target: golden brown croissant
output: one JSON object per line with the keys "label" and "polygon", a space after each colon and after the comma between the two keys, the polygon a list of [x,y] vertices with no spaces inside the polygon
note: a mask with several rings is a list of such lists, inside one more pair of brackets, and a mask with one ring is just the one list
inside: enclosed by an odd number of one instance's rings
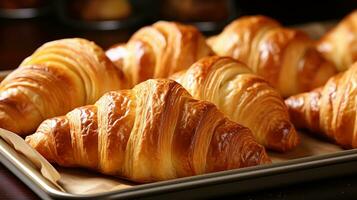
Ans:
{"label": "golden brown croissant", "polygon": [[330,78],[324,87],[315,90],[307,93],[303,93],[289,98],[285,101],[288,107],[293,123],[300,128],[306,128],[314,132],[319,133],[333,140],[337,143],[346,148],[357,148],[356,108],[357,88],[357,62],[348,70]]}
{"label": "golden brown croissant", "polygon": [[149,26],[142,28],[134,34],[126,44],[119,44],[109,49],[106,53],[109,58],[120,68],[123,70],[131,86],[133,86],[141,82],[151,78],[165,78],[174,73],[186,69],[192,64],[200,58],[212,54],[212,52],[206,43],[204,36],[194,27],[189,25],[185,25],[178,23],[161,21]]}
{"label": "golden brown croissant", "polygon": [[26,141],[47,159],[62,166],[79,166],[99,171],[105,174],[114,175],[138,182],[148,182],[171,179],[205,173],[257,165],[271,162],[263,146],[258,144],[249,129],[229,120],[211,103],[193,99],[183,87],[174,81],[166,79],[151,79],[136,86],[131,90],[124,90],[108,93],[99,99],[95,104],[78,108],[70,112],[65,116],[53,118],[45,121],[40,125],[36,133],[27,137]]}
{"label": "golden brown croissant", "polygon": [[312,40],[304,33],[296,30],[284,28],[276,21],[267,17],[261,16],[250,16],[237,19],[230,24],[218,35],[208,39],[208,43],[216,54],[222,56],[230,56],[245,63],[256,73],[262,76],[273,86],[279,90],[284,97],[304,91],[308,91],[324,84],[336,71],[335,67],[324,59],[317,51]]}
{"label": "golden brown croissant", "polygon": [[325,36],[321,38],[317,45],[319,51],[324,55],[326,59],[334,63],[339,71],[344,71],[354,63],[357,59],[357,9],[343,19],[337,26],[328,32]]}
{"label": "golden brown croissant", "polygon": [[38,49],[29,57],[22,62],[19,68],[6,77],[0,85],[0,127],[13,131],[21,135],[33,133],[41,122],[48,118],[64,114],[76,107],[88,104],[93,103],[102,95],[107,91],[119,89],[124,86],[125,83],[120,72],[106,56],[102,49],[93,43],[83,39],[64,39],[46,43]]}
{"label": "golden brown croissant", "polygon": [[243,125],[251,129],[258,142],[271,149],[279,151],[286,151],[291,149],[298,144],[299,139],[294,127],[290,121],[288,111],[279,93],[260,77],[251,73],[250,69],[246,65],[231,58],[214,56],[204,58],[192,65],[187,71],[174,74],[172,78],[181,84],[195,98],[209,101],[217,105],[219,109],[234,121]]}

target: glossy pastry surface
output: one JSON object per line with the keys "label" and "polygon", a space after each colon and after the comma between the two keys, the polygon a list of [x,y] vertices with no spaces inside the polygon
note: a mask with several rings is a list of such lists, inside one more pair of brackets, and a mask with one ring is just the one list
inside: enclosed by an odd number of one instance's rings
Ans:
{"label": "glossy pastry surface", "polygon": [[285,97],[301,92],[308,91],[324,84],[336,71],[335,67],[324,59],[317,51],[312,40],[303,32],[282,27],[277,21],[267,17],[258,15],[259,16],[248,16],[239,18],[231,23],[218,35],[208,39],[208,43],[216,54],[222,56],[230,56],[245,63],[257,74],[262,76],[273,86],[279,90],[281,94]]}
{"label": "glossy pastry surface", "polygon": [[325,57],[336,65],[339,71],[343,71],[347,69],[355,62],[357,61],[357,9],[347,16],[340,22],[339,22],[337,26],[331,30],[324,36],[320,40],[317,45],[319,50]]}
{"label": "glossy pastry surface", "polygon": [[142,28],[135,33],[134,34],[127,43],[115,45],[106,52],[108,56],[117,66],[123,70],[131,86],[133,86],[141,82],[151,78],[166,78],[174,73],[187,68],[200,58],[212,54],[211,50],[206,43],[204,36],[193,26],[173,22],[159,21],[150,26]]}
{"label": "glossy pastry surface", "polygon": [[175,74],[171,77],[178,82],[188,90],[191,95],[195,98],[209,101],[217,105],[219,109],[227,115],[230,119],[251,129],[258,142],[271,149],[283,152],[292,149],[298,144],[299,140],[298,136],[292,124],[289,119],[289,114],[282,98],[276,89],[272,88],[263,78],[252,73],[250,69],[245,64],[228,57],[223,57],[214,56],[203,58],[194,64],[186,71]]}
{"label": "glossy pastry surface", "polygon": [[324,86],[313,91],[293,96],[289,98],[285,101],[288,107],[293,123],[299,128],[306,128],[315,133],[320,134],[329,138],[345,148],[357,148],[357,142],[356,113],[357,108],[356,104],[357,92],[357,62],[351,68],[344,72],[330,78]]}
{"label": "glossy pastry surface", "polygon": [[4,79],[0,85],[0,127],[10,130],[21,135],[26,135],[32,133],[42,121],[48,118],[64,114],[74,108],[80,106],[93,103],[102,95],[107,91],[125,88],[126,82],[123,78],[123,74],[105,55],[102,49],[92,42],[84,39],[65,39],[49,42],[43,45],[39,48],[29,57],[24,60],[18,68]]}
{"label": "glossy pastry surface", "polygon": [[174,81],[161,79],[146,81],[136,86],[131,90],[124,90],[107,93],[94,104],[75,109],[64,116],[49,119],[42,123],[35,134],[27,137],[26,141],[47,159],[62,166],[73,167],[79,166],[99,171],[105,174],[114,175],[137,182],[151,182],[212,172],[257,165],[271,162],[262,146],[258,144],[249,129],[227,119],[212,103],[193,99],[183,87]]}

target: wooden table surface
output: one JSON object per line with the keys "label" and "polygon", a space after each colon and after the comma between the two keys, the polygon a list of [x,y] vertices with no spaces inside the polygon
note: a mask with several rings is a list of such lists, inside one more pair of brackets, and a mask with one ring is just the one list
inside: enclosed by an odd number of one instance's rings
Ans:
{"label": "wooden table surface", "polygon": [[[118,42],[123,42],[129,37],[132,32],[127,30],[113,31],[90,31],[76,30],[62,25],[53,19],[44,18],[35,20],[0,20],[0,70],[11,69],[16,68],[23,59],[28,56],[38,47],[45,42],[56,39],[70,37],[83,37],[94,41],[103,47],[106,48]],[[345,177],[341,177],[309,183],[304,183],[296,185],[288,186],[260,192],[233,197],[243,199],[331,199],[354,198],[357,191],[357,173],[356,175]],[[0,163],[0,199],[38,199],[39,197],[34,193],[23,183]]]}

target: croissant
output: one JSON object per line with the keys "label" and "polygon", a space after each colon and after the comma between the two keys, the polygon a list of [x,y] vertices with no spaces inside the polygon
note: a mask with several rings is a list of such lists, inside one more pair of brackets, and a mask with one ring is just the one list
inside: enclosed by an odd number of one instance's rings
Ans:
{"label": "croissant", "polygon": [[257,165],[271,162],[263,146],[257,143],[250,130],[229,120],[211,103],[193,99],[183,87],[174,81],[166,79],[151,79],[136,86],[131,90],[116,91],[107,93],[93,105],[86,106],[75,109],[66,115],[46,120],[39,127],[36,133],[26,137],[26,141],[47,159],[62,166],[71,167],[83,167],[98,171],[105,174],[117,176],[137,182],[151,182],[212,172]]}
{"label": "croissant", "polygon": [[328,78],[335,74],[336,70],[334,66],[323,58],[317,51],[312,40],[303,32],[282,27],[277,21],[263,16],[248,16],[237,19],[227,26],[219,35],[209,38],[207,42],[215,53],[220,56],[229,56],[239,60],[247,64],[254,72],[262,76],[285,97],[298,93],[310,90],[324,84]]}
{"label": "croissant", "polygon": [[126,44],[119,44],[107,50],[106,54],[117,66],[123,70],[131,86],[133,86],[141,82],[151,78],[165,78],[174,73],[188,68],[192,64],[200,58],[212,54],[211,50],[206,43],[204,36],[193,26],[172,22],[159,21],[151,26],[149,26],[142,28],[134,34]]}
{"label": "croissant", "polygon": [[222,57],[214,56],[204,58],[195,63],[186,71],[175,74],[171,77],[182,85],[195,98],[209,101],[213,103],[232,120],[245,126],[252,130],[252,132],[259,143],[270,149],[281,151],[287,151],[298,145],[299,139],[294,127],[290,121],[288,111],[284,102],[278,91],[273,88],[262,78],[256,75],[252,74],[250,69],[244,64],[228,57]]}
{"label": "croissant", "polygon": [[21,135],[26,135],[34,132],[40,123],[45,119],[64,114],[76,107],[88,104],[93,103],[102,95],[107,91],[119,89],[125,87],[125,82],[120,71],[106,56],[102,49],[93,43],[83,39],[64,39],[47,43],[39,48],[29,57],[23,61],[17,69],[6,77],[0,85],[0,127],[13,131]]}
{"label": "croissant", "polygon": [[357,59],[357,9],[347,16],[334,28],[321,38],[317,45],[317,49],[321,52],[326,59],[334,63],[339,71],[344,71],[354,63]]}
{"label": "croissant", "polygon": [[285,100],[285,102],[288,107],[292,120],[296,127],[302,128],[306,128],[325,137],[329,138],[345,148],[356,148],[357,146],[356,110],[357,86],[357,63],[355,63],[349,70],[334,76],[329,79],[326,85],[313,91],[296,95]]}

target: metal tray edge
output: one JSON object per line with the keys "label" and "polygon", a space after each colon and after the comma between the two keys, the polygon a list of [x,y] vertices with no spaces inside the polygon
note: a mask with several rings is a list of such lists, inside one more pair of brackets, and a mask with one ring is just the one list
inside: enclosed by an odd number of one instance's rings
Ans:
{"label": "metal tray edge", "polygon": [[351,150],[347,150],[340,152],[317,156],[306,157],[283,162],[266,165],[245,168],[225,171],[177,179],[135,186],[131,188],[124,189],[117,191],[111,191],[97,194],[79,195],[62,192],[45,185],[50,183],[43,178],[42,182],[32,178],[21,168],[17,165],[11,157],[7,156],[8,154],[3,146],[6,145],[11,148],[8,144],[3,141],[0,144],[0,161],[37,194],[42,198],[47,199],[90,199],[114,197],[119,198],[137,198],[159,194],[192,189],[240,181],[252,180],[263,177],[269,177],[301,171],[317,168],[328,168],[331,166],[350,162],[357,161],[357,149]]}

